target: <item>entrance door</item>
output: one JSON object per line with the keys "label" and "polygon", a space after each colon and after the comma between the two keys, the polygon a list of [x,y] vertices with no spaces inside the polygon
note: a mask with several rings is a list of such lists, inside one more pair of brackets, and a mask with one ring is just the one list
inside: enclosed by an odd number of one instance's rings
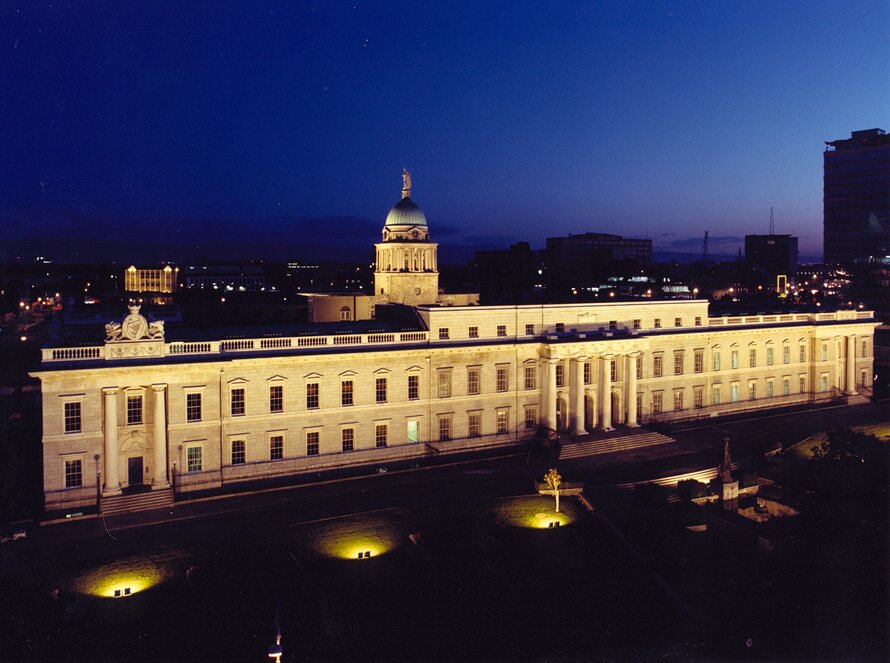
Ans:
{"label": "entrance door", "polygon": [[128,485],[133,486],[143,484],[143,459],[140,455],[139,457],[134,457],[128,458]]}

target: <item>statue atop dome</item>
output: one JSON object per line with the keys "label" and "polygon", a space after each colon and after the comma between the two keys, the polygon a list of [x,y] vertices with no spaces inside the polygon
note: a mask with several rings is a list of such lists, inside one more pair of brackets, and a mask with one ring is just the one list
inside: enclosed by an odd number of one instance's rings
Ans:
{"label": "statue atop dome", "polygon": [[412,186],[411,176],[407,168],[403,168],[402,179],[403,179],[402,198],[409,198]]}

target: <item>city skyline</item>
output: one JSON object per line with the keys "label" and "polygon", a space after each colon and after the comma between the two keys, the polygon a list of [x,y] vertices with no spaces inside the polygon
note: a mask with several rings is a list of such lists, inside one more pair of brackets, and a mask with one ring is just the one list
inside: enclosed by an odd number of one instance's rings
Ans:
{"label": "city skyline", "polygon": [[546,237],[593,231],[653,239],[655,250],[700,253],[703,231],[709,230],[712,254],[734,254],[747,234],[767,232],[770,206],[775,208],[776,232],[799,236],[802,257],[821,254],[823,142],[847,137],[852,130],[887,126],[889,45],[881,30],[890,11],[883,3],[859,2],[852,6],[723,3],[705,6],[609,3],[581,7],[493,6],[339,5],[305,8],[273,3],[248,8],[237,3],[214,4],[212,15],[200,7],[30,8],[15,10],[0,29],[9,56],[0,76],[9,93],[0,112],[16,130],[2,150],[4,174],[0,213],[8,240],[73,237],[117,242],[191,244],[242,239],[247,226],[255,243],[316,242],[325,229],[345,219],[356,246],[365,246],[398,196],[399,173],[405,165],[415,174],[416,198],[433,222],[435,238],[457,247],[503,247],[520,240],[541,248]]}

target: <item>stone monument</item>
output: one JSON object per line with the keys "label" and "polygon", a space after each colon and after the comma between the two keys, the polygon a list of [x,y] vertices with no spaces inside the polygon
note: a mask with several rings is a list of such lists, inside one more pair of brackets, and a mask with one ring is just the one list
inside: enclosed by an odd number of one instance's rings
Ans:
{"label": "stone monument", "polygon": [[729,437],[724,437],[723,457],[722,463],[718,466],[718,475],[721,485],[721,499],[724,509],[732,511],[737,510],[738,506],[739,482],[733,479],[731,472],[731,459]]}

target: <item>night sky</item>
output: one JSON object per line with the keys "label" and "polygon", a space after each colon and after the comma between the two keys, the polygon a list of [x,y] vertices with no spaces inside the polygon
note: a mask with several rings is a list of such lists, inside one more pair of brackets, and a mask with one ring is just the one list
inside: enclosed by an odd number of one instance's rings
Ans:
{"label": "night sky", "polygon": [[657,250],[699,252],[704,231],[710,230],[712,253],[735,253],[745,232],[767,232],[770,206],[775,206],[776,232],[799,235],[802,255],[821,255],[823,143],[872,126],[890,129],[890,1],[570,2],[214,2],[25,2],[0,6],[0,223],[6,240],[55,237],[173,245],[239,240],[280,247],[340,240],[362,248],[377,240],[386,212],[400,197],[402,166],[412,169],[415,200],[427,214],[434,240],[453,246],[503,246],[524,239],[539,247],[547,236],[594,231],[653,238]]}

